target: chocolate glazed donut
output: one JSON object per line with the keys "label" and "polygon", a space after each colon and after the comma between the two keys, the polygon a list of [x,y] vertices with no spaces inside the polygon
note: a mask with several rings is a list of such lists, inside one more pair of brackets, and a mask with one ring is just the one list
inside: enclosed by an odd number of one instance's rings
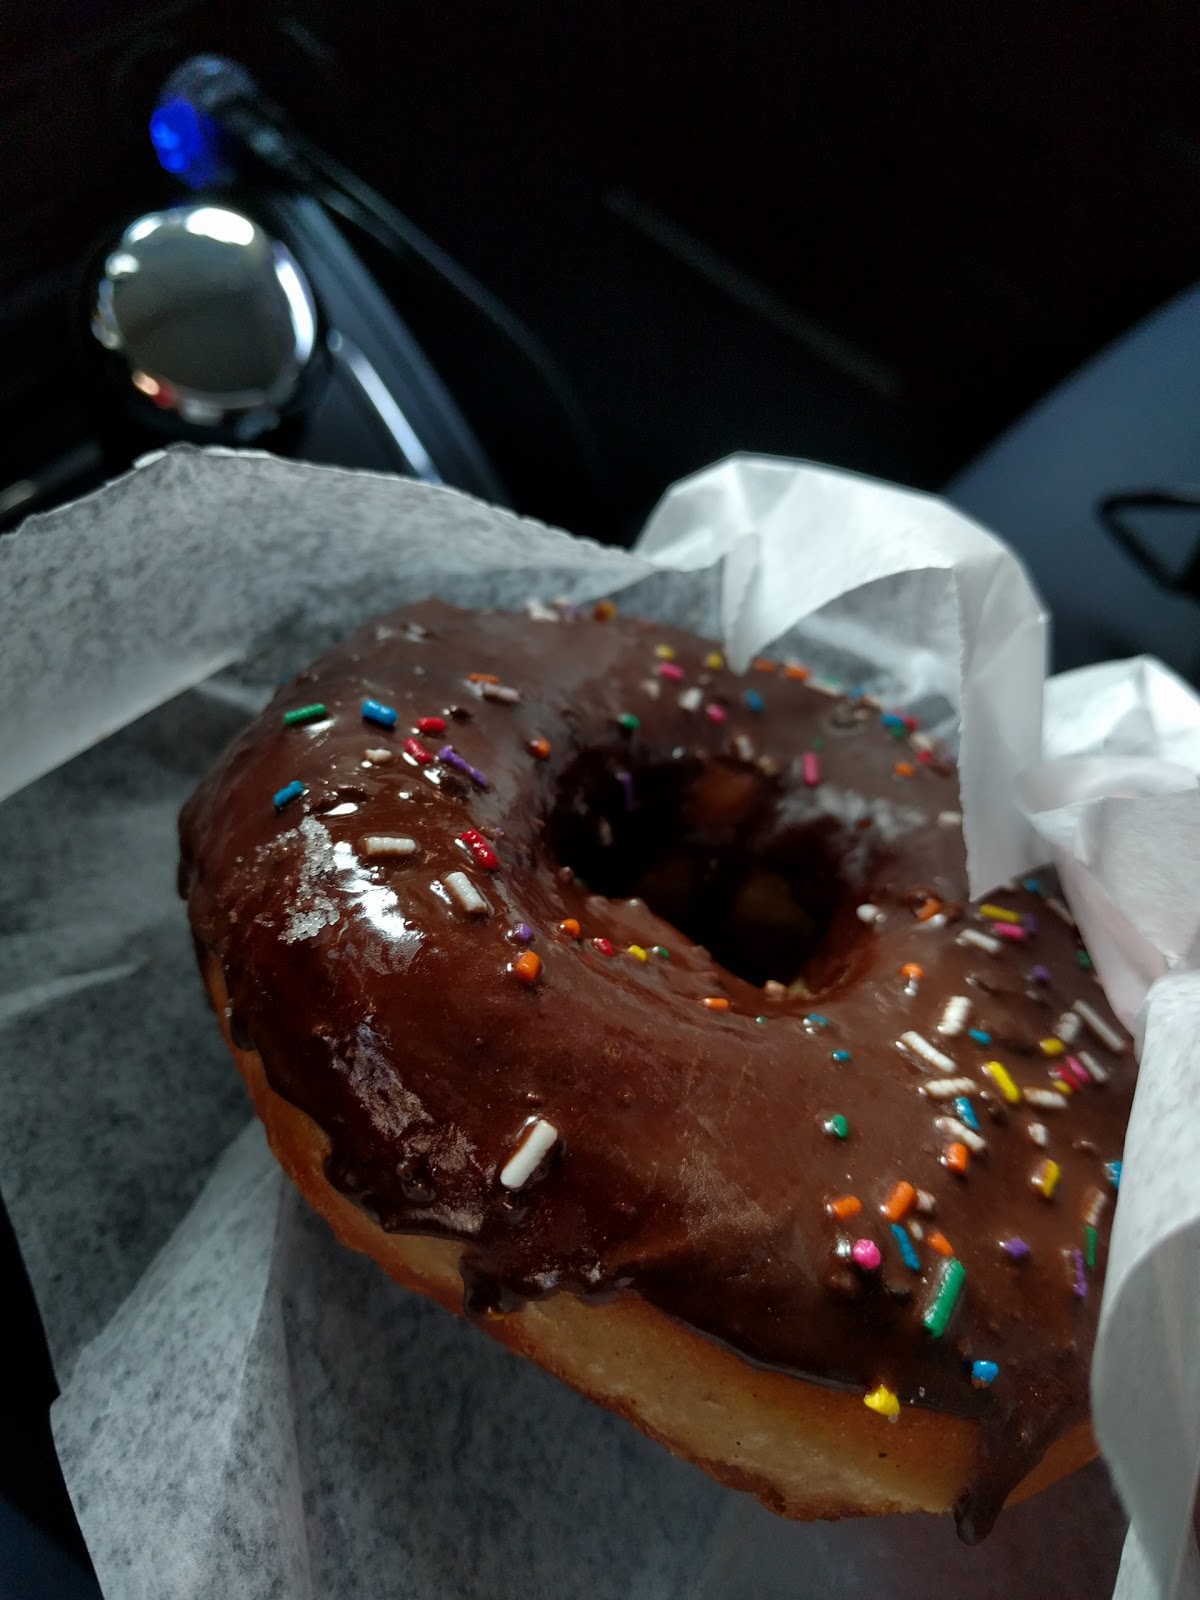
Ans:
{"label": "chocolate glazed donut", "polygon": [[531,617],[466,613],[431,600],[369,624],[286,687],[229,750],[182,812],[182,882],[209,992],[281,1162],[343,1239],[722,1478],[794,1517],[955,1507],[963,1537],[981,1538],[1004,1503],[1088,1459],[1088,1372],[1135,1066],[1049,871],[968,906],[954,767],[908,718],[812,683],[803,667],[764,661],[735,676],[713,646],[660,624],[539,607]]}

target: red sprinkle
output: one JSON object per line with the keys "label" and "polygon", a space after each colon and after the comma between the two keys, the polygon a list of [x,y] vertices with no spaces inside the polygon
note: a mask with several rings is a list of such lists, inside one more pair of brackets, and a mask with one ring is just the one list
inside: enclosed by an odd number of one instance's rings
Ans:
{"label": "red sprinkle", "polygon": [[457,835],[457,840],[473,857],[478,865],[488,871],[496,871],[499,867],[499,860],[493,848],[477,829],[468,829]]}
{"label": "red sprinkle", "polygon": [[613,945],[609,939],[602,937],[594,937],[591,941],[594,948],[603,955],[611,957],[613,954]]}
{"label": "red sprinkle", "polygon": [[809,787],[817,787],[821,780],[821,770],[819,757],[815,752],[807,751],[802,754],[801,761],[803,783]]}
{"label": "red sprinkle", "polygon": [[424,746],[415,738],[409,737],[402,742],[402,749],[408,755],[420,766],[431,764],[433,758]]}
{"label": "red sprinkle", "polygon": [[423,734],[439,734],[445,731],[446,725],[445,719],[439,716],[419,717],[416,723],[417,731]]}

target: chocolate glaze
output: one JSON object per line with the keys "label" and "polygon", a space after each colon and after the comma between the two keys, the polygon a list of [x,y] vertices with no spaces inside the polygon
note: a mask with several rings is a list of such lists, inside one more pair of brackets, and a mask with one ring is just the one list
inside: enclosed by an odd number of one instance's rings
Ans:
{"label": "chocolate glaze", "polygon": [[[310,1114],[330,1136],[329,1179],[389,1230],[433,1232],[463,1241],[467,1309],[503,1310],[556,1290],[592,1297],[624,1287],[756,1363],[863,1392],[883,1383],[910,1402],[981,1421],[979,1460],[957,1508],[963,1537],[982,1537],[1008,1494],[1055,1438],[1083,1417],[1114,1197],[1103,1163],[1119,1157],[1136,1071],[1127,1042],[1115,1054],[1085,1030],[1077,1042],[1109,1075],[1049,1110],[1009,1104],[980,1069],[999,1059],[1021,1086],[1049,1090],[1056,1062],[1039,1046],[1078,997],[1116,1026],[1071,928],[1046,905],[1053,878],[990,897],[1037,928],[993,953],[958,942],[964,930],[994,927],[966,902],[962,841],[953,768],[861,703],[814,689],[781,669],[737,675],[705,663],[713,647],[675,630],[630,619],[537,621],[425,603],[369,624],[278,694],[191,798],[181,817],[184,885],[195,935],[223,964],[240,1036],[254,1040],[274,1089]],[[961,1176],[943,1164],[953,1106],[919,1092],[943,1076],[896,1044],[911,1029],[955,1060],[986,1143]],[[927,1241],[936,1229],[965,1267],[965,1289],[941,1339],[921,1325],[942,1259]],[[928,1193],[934,1209],[905,1216],[921,1270],[905,1267],[880,1207],[901,1179]],[[560,1137],[529,1181],[509,1192],[498,1177],[534,1117],[550,1121]],[[937,1033],[947,997],[965,995],[990,1044]],[[490,902],[487,915],[467,915],[444,881],[461,870]],[[1096,1210],[1096,1264],[1079,1299],[1073,1257]],[[420,717],[444,716],[447,730],[416,736],[436,759],[420,766],[402,752]],[[415,855],[371,859],[363,842],[371,834],[413,839]],[[493,846],[499,869],[484,870],[456,839],[473,827]],[[873,1274],[851,1264],[848,1245],[859,1236],[877,1242],[884,1262]],[[321,722],[285,727],[281,712],[315,701],[328,708]],[[390,732],[360,717],[367,696],[399,711]],[[543,962],[535,983],[520,982],[510,965],[527,949]],[[1062,1170],[1049,1199],[1031,1181],[1046,1157]],[[999,1364],[990,1389],[971,1386],[972,1359]],[[271,796],[295,778],[307,792],[277,814]],[[826,1207],[852,1193],[863,1210],[843,1224]],[[817,785],[802,781],[801,752],[818,754]],[[1030,1246],[1020,1262],[1000,1248],[1013,1235]],[[826,1129],[838,1111],[850,1124],[844,1141]],[[662,645],[683,677],[660,676]],[[494,674],[514,702],[471,674]]]}

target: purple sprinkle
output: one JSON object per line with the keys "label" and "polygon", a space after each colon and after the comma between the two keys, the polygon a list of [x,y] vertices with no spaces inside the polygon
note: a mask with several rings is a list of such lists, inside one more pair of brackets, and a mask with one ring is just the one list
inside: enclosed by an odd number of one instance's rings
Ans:
{"label": "purple sprinkle", "polygon": [[512,929],[512,938],[516,941],[522,943],[528,943],[532,941],[534,936],[532,928],[526,923],[520,922]]}
{"label": "purple sprinkle", "polygon": [[632,774],[627,771],[618,771],[616,777],[623,791],[626,811],[632,811],[635,806]]}
{"label": "purple sprinkle", "polygon": [[1040,983],[1049,983],[1051,980],[1051,975],[1049,969],[1043,965],[1035,965],[1031,968],[1030,975],[1033,981]]}
{"label": "purple sprinkle", "polygon": [[1026,912],[1022,916],[1022,921],[1029,934],[1036,936],[1039,930],[1038,918],[1035,914]]}
{"label": "purple sprinkle", "polygon": [[1030,1246],[1018,1236],[1014,1236],[1001,1242],[1002,1248],[1011,1260],[1022,1260],[1030,1256]]}
{"label": "purple sprinkle", "polygon": [[1073,1290],[1076,1297],[1080,1299],[1086,1298],[1088,1291],[1088,1286],[1084,1268],[1084,1262],[1082,1252],[1078,1249],[1073,1249],[1069,1253],[1074,1275]]}
{"label": "purple sprinkle", "polygon": [[477,786],[486,790],[489,786],[488,780],[482,772],[468,763],[461,755],[457,753],[452,745],[446,744],[437,753],[437,759],[470,777]]}

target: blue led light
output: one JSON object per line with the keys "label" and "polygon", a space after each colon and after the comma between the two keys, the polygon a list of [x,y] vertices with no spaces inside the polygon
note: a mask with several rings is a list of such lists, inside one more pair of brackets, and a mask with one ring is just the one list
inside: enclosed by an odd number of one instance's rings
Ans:
{"label": "blue led light", "polygon": [[181,98],[171,98],[162,102],[151,115],[149,126],[150,139],[161,167],[193,188],[200,189],[226,178],[226,165],[222,159],[220,129],[212,118],[199,113],[189,101]]}

